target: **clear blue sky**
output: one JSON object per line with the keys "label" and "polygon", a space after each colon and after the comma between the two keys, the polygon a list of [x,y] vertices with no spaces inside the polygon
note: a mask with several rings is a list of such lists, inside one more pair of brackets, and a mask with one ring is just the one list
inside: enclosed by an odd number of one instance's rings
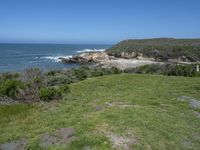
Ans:
{"label": "clear blue sky", "polygon": [[200,0],[0,0],[0,42],[3,43],[7,42],[38,43],[114,43],[124,39],[135,38],[149,38],[164,37],[187,38],[200,38]]}

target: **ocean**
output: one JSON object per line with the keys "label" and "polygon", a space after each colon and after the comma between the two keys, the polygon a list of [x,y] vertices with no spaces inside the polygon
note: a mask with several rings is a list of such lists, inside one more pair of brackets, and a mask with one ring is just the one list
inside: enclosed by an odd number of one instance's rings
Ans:
{"label": "ocean", "polygon": [[61,69],[68,68],[76,67],[79,65],[77,64],[64,64],[60,62],[59,57],[70,57],[75,54],[78,54],[82,52],[97,51],[104,51],[108,48],[112,46],[113,45],[94,45],[86,44],[88,45],[78,44],[0,44],[0,72],[11,72],[22,71],[28,68],[39,68],[45,70]]}

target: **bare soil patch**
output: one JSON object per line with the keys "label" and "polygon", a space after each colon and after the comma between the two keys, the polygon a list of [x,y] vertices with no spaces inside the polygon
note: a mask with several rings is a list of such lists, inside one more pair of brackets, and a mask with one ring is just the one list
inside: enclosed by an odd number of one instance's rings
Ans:
{"label": "bare soil patch", "polygon": [[27,140],[25,139],[19,139],[21,140],[12,141],[5,143],[1,145],[0,146],[0,150],[26,150]]}
{"label": "bare soil patch", "polygon": [[132,135],[130,136],[123,136],[117,135],[113,133],[109,133],[107,136],[111,141],[114,149],[119,150],[132,150],[132,146],[135,144],[136,144],[137,141],[136,140]]}
{"label": "bare soil patch", "polygon": [[51,134],[46,133],[42,135],[41,134],[40,142],[40,146],[43,148],[47,148],[51,146],[59,144],[59,145],[66,144],[74,140],[75,138],[74,134],[75,130],[72,128],[62,128],[58,130],[55,133]]}
{"label": "bare soil patch", "polygon": [[200,100],[198,100],[192,97],[186,96],[182,96],[178,99],[180,99],[180,101],[185,101],[189,102],[191,108],[196,109],[200,108]]}

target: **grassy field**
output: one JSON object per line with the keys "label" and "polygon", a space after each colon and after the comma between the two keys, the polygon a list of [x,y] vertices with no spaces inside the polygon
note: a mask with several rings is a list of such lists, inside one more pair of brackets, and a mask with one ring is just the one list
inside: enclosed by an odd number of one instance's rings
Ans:
{"label": "grassy field", "polygon": [[[44,149],[40,147],[40,138],[43,133],[52,133],[61,128],[73,128],[75,131],[74,136],[74,140],[65,145],[53,145],[47,149],[67,149],[71,150],[88,149],[100,150],[121,149],[148,149],[157,150],[174,149],[178,150],[191,149],[199,149],[200,145],[200,119],[197,115],[200,111],[200,109],[195,109],[190,107],[188,101],[181,101],[181,97],[191,97],[197,100],[200,99],[200,78],[178,77],[159,76],[147,75],[131,75],[123,74],[121,75],[116,75],[92,78],[76,83],[70,85],[71,93],[66,95],[63,99],[57,102],[51,102],[47,104],[22,105],[22,104],[7,106],[0,106],[0,143],[4,143],[22,138],[28,138],[27,149]],[[119,145],[121,142],[121,148]]]}

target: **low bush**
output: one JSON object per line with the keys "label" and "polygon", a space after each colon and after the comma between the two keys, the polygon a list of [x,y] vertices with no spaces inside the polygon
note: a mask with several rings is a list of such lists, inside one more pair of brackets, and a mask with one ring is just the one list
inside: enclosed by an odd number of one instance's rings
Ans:
{"label": "low bush", "polygon": [[168,64],[162,64],[164,65],[157,64],[153,64],[151,65],[146,65],[135,68],[130,68],[125,70],[124,72],[127,73],[134,73],[151,74],[158,74],[172,76],[182,76],[191,77],[200,76],[200,73],[196,71],[196,66],[195,64],[187,65]]}
{"label": "low bush", "polygon": [[82,67],[74,69],[73,68],[73,72],[77,79],[80,80],[80,81],[85,79],[89,76],[90,68],[86,66],[82,66]]}
{"label": "low bush", "polygon": [[62,71],[58,70],[52,70],[47,72],[46,71],[45,75],[50,76],[55,76],[55,75],[60,73]]}
{"label": "low bush", "polygon": [[91,72],[91,77],[96,77],[105,75],[105,71],[103,69],[99,68],[94,68]]}
{"label": "low bush", "polygon": [[70,88],[69,88],[68,84],[63,84],[65,85],[61,85],[59,88],[59,91],[62,93],[69,93],[70,92]]}
{"label": "low bush", "polygon": [[40,78],[42,81],[44,78],[43,73],[40,69],[36,68],[30,68],[32,69],[27,69],[23,71],[21,79],[22,81],[26,82],[36,78]]}
{"label": "low bush", "polygon": [[112,67],[111,70],[111,74],[119,74],[123,72],[119,69],[115,67]]}
{"label": "low bush", "polygon": [[0,96],[6,96],[25,103],[39,102],[41,100],[46,101],[50,101],[54,99],[58,99],[61,98],[62,93],[69,93],[70,91],[68,84],[77,82],[83,80],[87,78],[100,76],[114,74],[118,74],[122,72],[120,70],[116,68],[112,68],[108,69],[102,68],[82,66],[82,67],[66,70],[61,70],[51,71],[44,73],[41,70],[37,69],[28,69],[18,75],[16,73],[16,75],[8,73],[4,74],[0,74],[0,78],[5,80],[6,81],[2,80],[0,82]]}
{"label": "low bush", "polygon": [[18,73],[11,73],[5,72],[7,73],[2,73],[0,76],[0,81],[4,81],[10,79],[15,79],[19,77],[21,75]]}
{"label": "low bush", "polygon": [[198,76],[198,72],[196,72],[196,65],[173,65],[175,66],[170,66],[166,69],[165,70],[163,73],[164,75],[173,76],[184,76],[191,77]]}
{"label": "low bush", "polygon": [[18,93],[19,89],[24,89],[25,87],[25,86],[21,81],[17,80],[9,79],[10,80],[6,80],[2,83],[1,83],[0,87],[0,91],[1,95],[7,96],[12,98],[16,98],[16,97]]}
{"label": "low bush", "polygon": [[54,76],[47,79],[47,82],[48,86],[53,86],[57,85],[66,84],[73,83],[74,81],[73,77],[72,79],[71,76],[63,75],[59,75],[61,76]]}
{"label": "low bush", "polygon": [[136,73],[140,73],[155,74],[160,74],[165,70],[165,66],[163,65],[154,64],[150,65],[146,65],[136,68]]}
{"label": "low bush", "polygon": [[54,88],[44,87],[40,89],[39,92],[39,96],[41,100],[46,101],[48,102],[52,100],[61,98],[61,92],[58,90]]}
{"label": "low bush", "polygon": [[114,67],[109,69],[108,68],[104,68],[98,67],[100,68],[95,68],[91,69],[91,74],[90,72],[91,76],[90,74],[91,77],[96,77],[105,75],[118,74],[122,73],[123,72],[119,69]]}

